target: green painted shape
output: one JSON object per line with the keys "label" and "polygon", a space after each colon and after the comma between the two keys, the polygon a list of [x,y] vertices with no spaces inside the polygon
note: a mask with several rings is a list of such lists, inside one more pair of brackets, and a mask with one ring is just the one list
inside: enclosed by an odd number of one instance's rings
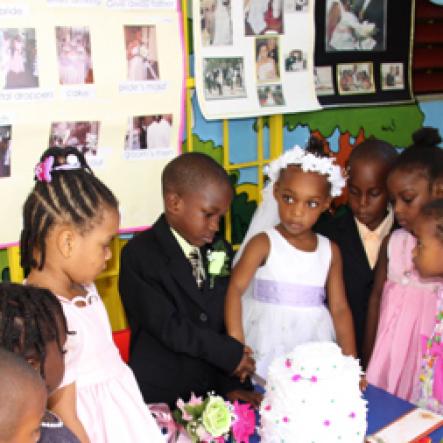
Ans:
{"label": "green painted shape", "polygon": [[[194,134],[192,135],[193,149],[194,152],[200,152],[208,155],[211,157],[221,165],[223,164],[223,151],[221,145],[217,145],[211,140],[204,141],[200,139],[198,135]],[[187,152],[187,142],[188,141],[184,140],[182,146],[183,152]]]}
{"label": "green painted shape", "polygon": [[1,251],[0,249],[0,281],[8,281],[9,279],[9,265],[7,257],[7,251],[6,249],[2,249]]}
{"label": "green painted shape", "polygon": [[356,108],[331,108],[318,111],[284,115],[284,125],[291,131],[296,129],[299,125],[308,126],[312,132],[317,130],[326,138],[332,135],[337,126],[342,133],[348,131],[354,138],[362,128],[366,137],[373,136],[387,141],[396,146],[404,147],[412,143],[411,134],[422,126],[425,116],[417,104],[402,104],[404,105],[376,106]]}

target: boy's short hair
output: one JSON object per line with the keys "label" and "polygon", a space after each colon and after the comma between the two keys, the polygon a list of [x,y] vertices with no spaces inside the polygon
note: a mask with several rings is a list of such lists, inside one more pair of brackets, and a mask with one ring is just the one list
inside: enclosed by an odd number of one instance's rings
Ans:
{"label": "boy's short hair", "polygon": [[383,140],[378,139],[374,137],[370,137],[358,145],[352,150],[348,160],[348,166],[351,167],[353,161],[360,160],[362,159],[371,161],[372,160],[379,161],[385,164],[387,168],[391,167],[398,156],[397,150],[389,143]]}
{"label": "boy's short hair", "polygon": [[21,356],[17,355],[0,347],[0,440],[6,440],[11,439],[17,429],[18,424],[22,416],[24,406],[29,397],[35,394],[35,391],[41,390],[46,393],[46,388],[44,383],[38,372]]}
{"label": "boy's short hair", "polygon": [[164,197],[167,192],[175,192],[179,194],[184,194],[188,192],[194,192],[199,190],[206,185],[213,182],[224,183],[232,188],[231,182],[227,173],[222,166],[217,163],[213,158],[205,154],[196,152],[185,153],[177,157],[167,164],[162,173],[162,192]]}

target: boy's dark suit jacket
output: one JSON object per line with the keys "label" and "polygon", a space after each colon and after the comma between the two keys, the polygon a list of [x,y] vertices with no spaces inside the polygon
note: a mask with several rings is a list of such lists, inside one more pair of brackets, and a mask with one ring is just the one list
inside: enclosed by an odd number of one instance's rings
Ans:
{"label": "boy's dark suit jacket", "polygon": [[322,221],[316,225],[315,230],[320,233],[326,236],[338,245],[342,256],[344,280],[347,298],[353,316],[358,357],[362,358],[362,348],[365,329],[369,297],[372,289],[374,278],[374,271],[370,266],[352,212],[348,209],[341,214],[327,220]]}
{"label": "boy's dark suit jacket", "polygon": [[[130,363],[146,403],[165,402],[173,406],[179,396],[186,401],[192,392],[198,395],[206,394],[210,389],[223,394],[235,389],[245,389],[238,379],[230,376],[241,360],[243,353],[243,345],[225,334],[224,319],[224,303],[229,277],[216,277],[212,290],[207,276],[202,289],[198,288],[192,273],[191,266],[162,215],[150,229],[139,234],[128,242],[122,252],[119,288],[131,330]],[[201,251],[207,271],[206,253],[209,247],[202,247]]]}

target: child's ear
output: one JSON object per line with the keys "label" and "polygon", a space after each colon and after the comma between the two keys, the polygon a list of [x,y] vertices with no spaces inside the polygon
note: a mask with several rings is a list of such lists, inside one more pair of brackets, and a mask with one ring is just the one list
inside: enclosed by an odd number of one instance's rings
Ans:
{"label": "child's ear", "polygon": [[56,234],[56,240],[57,248],[64,258],[70,258],[73,248],[74,241],[75,237],[75,233],[71,228],[67,227],[62,227]]}
{"label": "child's ear", "polygon": [[443,177],[435,180],[432,186],[432,196],[436,198],[443,198]]}
{"label": "child's ear", "polygon": [[165,196],[165,208],[168,213],[173,214],[177,214],[180,210],[182,206],[183,201],[179,194],[175,192],[167,192]]}

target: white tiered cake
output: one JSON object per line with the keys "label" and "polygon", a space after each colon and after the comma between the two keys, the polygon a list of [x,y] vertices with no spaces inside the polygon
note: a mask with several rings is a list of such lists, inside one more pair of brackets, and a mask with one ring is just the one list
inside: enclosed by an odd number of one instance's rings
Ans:
{"label": "white tiered cake", "polygon": [[274,360],[269,369],[265,395],[260,409],[261,417],[260,435],[262,443],[363,443],[367,425],[366,416],[366,402],[362,397],[359,387],[361,369],[357,360],[352,357],[343,355],[340,348],[334,343],[327,342],[301,344],[285,356]]}

